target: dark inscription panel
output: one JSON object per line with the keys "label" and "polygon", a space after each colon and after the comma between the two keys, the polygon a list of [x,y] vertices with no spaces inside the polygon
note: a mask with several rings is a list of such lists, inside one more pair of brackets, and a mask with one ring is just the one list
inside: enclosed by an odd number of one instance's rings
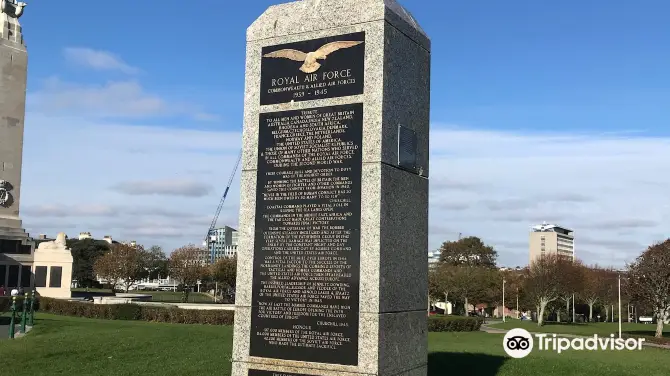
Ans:
{"label": "dark inscription panel", "polygon": [[304,374],[298,374],[286,372],[276,371],[259,370],[249,369],[248,372],[248,376],[316,376],[318,375]]}
{"label": "dark inscription panel", "polygon": [[254,255],[250,356],[357,366],[358,360],[360,239],[361,183],[361,152],[363,104],[352,104],[301,110],[261,114],[260,118],[256,210],[256,233]]}
{"label": "dark inscription panel", "polygon": [[262,48],[260,105],[264,105],[356,95],[363,94],[365,50],[365,32],[355,33]]}

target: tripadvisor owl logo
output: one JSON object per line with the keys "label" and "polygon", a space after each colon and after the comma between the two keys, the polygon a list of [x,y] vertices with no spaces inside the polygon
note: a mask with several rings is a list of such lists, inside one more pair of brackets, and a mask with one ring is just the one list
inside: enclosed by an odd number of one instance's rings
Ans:
{"label": "tripadvisor owl logo", "polygon": [[517,358],[524,358],[532,351],[534,343],[533,338],[529,332],[524,329],[516,328],[508,331],[505,335],[503,341],[503,347],[505,351],[510,357]]}

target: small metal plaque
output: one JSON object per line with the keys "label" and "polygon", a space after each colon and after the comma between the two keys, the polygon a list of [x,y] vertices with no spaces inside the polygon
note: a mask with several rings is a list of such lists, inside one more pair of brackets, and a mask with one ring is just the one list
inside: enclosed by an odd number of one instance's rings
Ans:
{"label": "small metal plaque", "polygon": [[416,132],[409,128],[399,125],[398,128],[398,166],[402,168],[414,171],[416,170],[417,158],[417,139]]}

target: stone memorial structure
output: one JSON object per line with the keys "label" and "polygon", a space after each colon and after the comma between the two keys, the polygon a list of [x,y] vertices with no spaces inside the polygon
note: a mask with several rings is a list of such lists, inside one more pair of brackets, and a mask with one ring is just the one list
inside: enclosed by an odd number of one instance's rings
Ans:
{"label": "stone memorial structure", "polygon": [[0,285],[7,287],[19,287],[30,288],[32,284],[32,263],[35,244],[22,227],[22,223],[19,214],[25,107],[27,74],[27,52],[19,19],[23,15],[25,3],[8,0],[0,0]]}
{"label": "stone memorial structure", "polygon": [[40,243],[34,253],[33,266],[34,264],[34,286],[38,293],[42,296],[54,298],[71,298],[72,269],[73,257],[70,250],[66,246],[66,239],[65,234],[61,232],[54,241]]}
{"label": "stone memorial structure", "polygon": [[430,41],[411,15],[394,0],[303,0],[270,7],[247,29],[246,75],[236,309],[232,374],[236,376],[353,375],[425,375],[427,371],[427,270]]}

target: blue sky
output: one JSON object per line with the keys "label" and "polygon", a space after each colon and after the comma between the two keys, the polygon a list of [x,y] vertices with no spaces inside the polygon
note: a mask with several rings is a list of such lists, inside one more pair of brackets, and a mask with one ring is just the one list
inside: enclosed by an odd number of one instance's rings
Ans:
{"label": "blue sky", "polygon": [[[528,228],[540,220],[555,221],[575,229],[584,261],[621,265],[653,241],[667,237],[670,180],[659,173],[670,166],[669,138],[670,60],[669,2],[658,0],[620,1],[447,1],[419,0],[401,2],[411,11],[432,39],[431,249],[460,233],[480,236],[498,247],[503,263],[513,265],[526,263]],[[202,238],[234,161],[242,119],[246,27],[274,1],[260,0],[241,2],[202,0],[197,2],[148,0],[135,2],[81,2],[74,6],[52,1],[31,2],[21,20],[30,56],[22,210],[26,226],[32,233],[65,231],[72,235],[84,231],[164,245],[166,250]],[[219,224],[236,224],[239,195],[235,186]],[[133,187],[155,187],[157,192],[129,193]],[[59,150],[60,145],[78,142],[81,150]]]}

